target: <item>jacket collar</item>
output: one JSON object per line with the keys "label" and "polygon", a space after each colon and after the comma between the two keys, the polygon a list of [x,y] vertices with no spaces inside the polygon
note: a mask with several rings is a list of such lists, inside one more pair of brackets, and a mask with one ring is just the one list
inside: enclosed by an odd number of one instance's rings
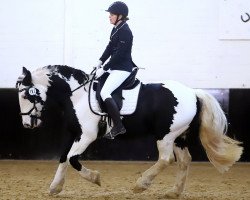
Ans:
{"label": "jacket collar", "polygon": [[118,29],[126,23],[126,21],[120,21],[122,22],[118,25],[113,27],[116,29]]}

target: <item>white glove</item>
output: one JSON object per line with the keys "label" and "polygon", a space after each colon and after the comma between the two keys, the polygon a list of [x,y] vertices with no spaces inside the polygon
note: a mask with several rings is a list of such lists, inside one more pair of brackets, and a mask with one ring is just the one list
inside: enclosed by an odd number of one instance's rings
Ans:
{"label": "white glove", "polygon": [[96,71],[95,77],[98,78],[102,76],[104,72],[105,73],[107,71],[103,70],[104,69],[100,67],[100,69],[99,67]]}
{"label": "white glove", "polygon": [[102,63],[102,61],[98,60],[97,64],[95,66],[94,64],[94,69],[99,69],[101,67]]}

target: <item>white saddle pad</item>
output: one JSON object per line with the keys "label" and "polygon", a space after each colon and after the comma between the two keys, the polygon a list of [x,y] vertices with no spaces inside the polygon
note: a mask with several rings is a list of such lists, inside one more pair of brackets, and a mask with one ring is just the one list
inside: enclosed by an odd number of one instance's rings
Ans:
{"label": "white saddle pad", "polygon": [[[135,112],[137,104],[139,92],[141,84],[140,82],[134,89],[128,90],[124,90],[122,91],[123,103],[121,111],[120,109],[120,114],[123,115],[129,115]],[[90,98],[90,105],[93,111],[97,113],[102,115],[103,114],[101,110],[98,102],[96,99],[96,92],[91,87]]]}

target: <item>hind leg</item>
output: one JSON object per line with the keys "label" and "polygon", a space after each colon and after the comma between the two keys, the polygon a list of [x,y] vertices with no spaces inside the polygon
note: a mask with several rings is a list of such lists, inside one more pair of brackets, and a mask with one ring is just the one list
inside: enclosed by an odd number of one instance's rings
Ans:
{"label": "hind leg", "polygon": [[144,172],[141,177],[137,180],[134,190],[135,193],[141,192],[147,189],[151,184],[153,180],[162,170],[166,168],[167,165],[171,164],[174,160],[173,149],[173,145],[176,137],[177,137],[187,129],[187,127],[186,126],[181,129],[180,130],[171,132],[165,136],[162,140],[157,141],[157,145],[159,152],[159,158],[155,165],[154,165]]}
{"label": "hind leg", "polygon": [[178,147],[174,145],[174,154],[175,152],[178,168],[178,170],[175,184],[173,188],[169,191],[167,192],[166,197],[173,198],[177,198],[181,195],[184,190],[187,177],[188,173],[189,166],[191,161],[191,155],[190,155],[187,147],[183,148]]}

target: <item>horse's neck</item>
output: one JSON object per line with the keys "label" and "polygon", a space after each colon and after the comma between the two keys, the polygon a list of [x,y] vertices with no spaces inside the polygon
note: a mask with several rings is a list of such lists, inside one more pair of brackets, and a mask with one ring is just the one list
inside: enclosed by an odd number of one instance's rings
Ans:
{"label": "horse's neck", "polygon": [[86,75],[88,76],[84,81],[84,79],[81,81],[77,80],[72,76],[68,79],[64,77],[59,74],[58,76],[54,76],[51,81],[52,81],[52,86],[50,94],[54,99],[58,99],[60,101],[64,101],[60,103],[63,103],[66,99],[70,99],[73,105],[75,110],[76,110],[76,108],[80,107],[86,111],[89,109],[88,102],[88,92],[90,83],[86,83],[91,76],[92,75]]}
{"label": "horse's neck", "polygon": [[83,84],[85,83],[79,83],[76,79],[72,78],[68,79],[70,80],[66,80],[66,81],[69,86],[71,90],[72,91],[76,91],[80,88],[81,88],[82,85],[84,88]]}
{"label": "horse's neck", "polygon": [[88,97],[89,85],[91,83],[88,83],[83,86],[80,85],[76,86],[75,84],[72,91],[71,89],[72,93],[71,99],[73,104],[76,105],[80,103],[78,102],[86,102],[87,105],[88,101]]}

